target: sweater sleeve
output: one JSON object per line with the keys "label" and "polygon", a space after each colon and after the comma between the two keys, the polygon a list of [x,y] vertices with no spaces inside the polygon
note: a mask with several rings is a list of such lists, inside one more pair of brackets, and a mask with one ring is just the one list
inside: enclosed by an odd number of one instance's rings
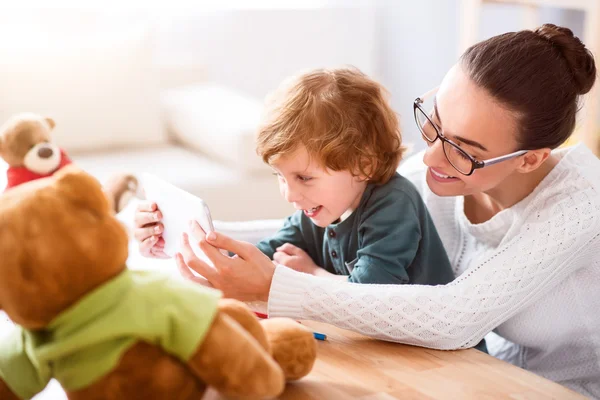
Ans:
{"label": "sweater sleeve", "polygon": [[600,193],[592,186],[579,184],[577,189],[563,187],[536,202],[526,211],[522,224],[506,243],[500,245],[492,254],[488,254],[451,283],[437,286],[415,285],[367,285],[334,281],[296,272],[283,267],[277,267],[271,288],[268,307],[270,315],[323,321],[376,338],[437,349],[455,349],[473,347],[488,333],[550,291],[571,273],[581,268],[590,266],[600,258]]}

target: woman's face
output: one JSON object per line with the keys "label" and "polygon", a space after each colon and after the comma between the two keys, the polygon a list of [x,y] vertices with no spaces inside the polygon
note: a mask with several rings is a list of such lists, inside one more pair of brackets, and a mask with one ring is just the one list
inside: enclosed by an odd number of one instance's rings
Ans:
{"label": "woman's face", "polygon": [[[458,63],[447,73],[436,95],[437,109],[430,118],[440,127],[443,135],[457,144],[467,153],[481,161],[508,154],[520,150],[516,139],[517,127],[515,116],[499,104],[483,89],[478,87],[466,74]],[[461,175],[446,159],[442,146],[442,141],[438,139],[434,143],[430,143],[424,157],[424,162],[428,167],[426,180],[432,192],[440,196],[448,196],[469,195],[481,192],[490,192],[508,179],[522,162],[522,157],[518,157],[476,170],[469,176]]]}

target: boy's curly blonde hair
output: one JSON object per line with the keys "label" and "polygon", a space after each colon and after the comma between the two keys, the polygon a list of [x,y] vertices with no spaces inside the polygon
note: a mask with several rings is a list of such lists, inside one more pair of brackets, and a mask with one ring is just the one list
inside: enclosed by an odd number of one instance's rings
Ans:
{"label": "boy's curly blonde hair", "polygon": [[317,69],[290,79],[282,84],[268,99],[264,121],[258,132],[257,151],[265,163],[272,163],[279,157],[291,154],[300,146],[305,146],[309,154],[323,166],[336,171],[346,170],[357,176],[364,176],[371,182],[378,184],[386,183],[395,173],[405,149],[402,145],[397,115],[391,108],[387,99],[387,91],[379,84],[355,68]]}

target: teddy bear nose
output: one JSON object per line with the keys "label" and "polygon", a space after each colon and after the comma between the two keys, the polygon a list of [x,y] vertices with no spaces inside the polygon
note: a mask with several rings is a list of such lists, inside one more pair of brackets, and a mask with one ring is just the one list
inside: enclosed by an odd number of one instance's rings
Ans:
{"label": "teddy bear nose", "polygon": [[45,158],[43,159],[49,158],[53,155],[53,151],[51,148],[47,147],[41,147],[38,151],[38,156],[41,158]]}

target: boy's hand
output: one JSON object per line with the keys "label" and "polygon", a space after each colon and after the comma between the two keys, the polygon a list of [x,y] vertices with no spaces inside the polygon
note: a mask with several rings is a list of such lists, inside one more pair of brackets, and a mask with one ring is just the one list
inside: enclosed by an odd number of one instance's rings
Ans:
{"label": "boy's hand", "polygon": [[134,234],[135,239],[140,243],[139,247],[140,253],[144,256],[154,258],[170,258],[164,251],[164,239],[162,238],[163,226],[161,222],[162,218],[162,214],[155,203],[151,202],[141,202],[138,206],[135,213],[134,218],[135,229]]}
{"label": "boy's hand", "polygon": [[297,271],[314,275],[321,268],[315,264],[309,255],[303,250],[289,243],[285,243],[285,244],[277,248],[275,254],[274,252],[273,260],[280,264]]}

